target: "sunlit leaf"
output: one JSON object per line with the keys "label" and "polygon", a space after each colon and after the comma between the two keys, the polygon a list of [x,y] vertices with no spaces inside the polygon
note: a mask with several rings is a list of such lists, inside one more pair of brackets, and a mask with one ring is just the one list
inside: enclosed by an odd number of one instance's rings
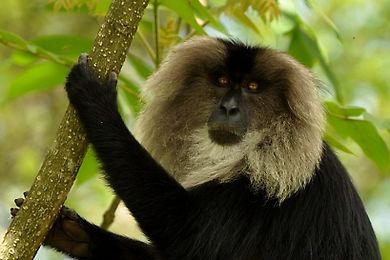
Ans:
{"label": "sunlit leaf", "polygon": [[330,101],[326,101],[325,104],[327,111],[332,114],[341,117],[349,118],[352,117],[358,117],[363,115],[366,111],[364,108],[360,107],[342,107],[340,106],[336,103]]}
{"label": "sunlit leaf", "polygon": [[197,32],[201,34],[205,34],[204,30],[197,22],[192,8],[188,1],[167,0],[160,0],[160,4],[172,10],[186,22],[194,28]]}
{"label": "sunlit leaf", "polygon": [[275,19],[280,15],[280,11],[277,2],[274,0],[243,0],[239,1],[233,0],[228,0],[225,6],[225,11],[237,15],[240,13],[244,13],[250,8],[256,11],[260,16],[264,22],[269,22]]}
{"label": "sunlit leaf", "polygon": [[374,125],[370,122],[365,120],[344,119],[333,115],[328,115],[328,121],[331,125],[337,132],[349,137],[355,141],[360,147],[366,156],[372,160],[382,172],[386,172],[389,168],[390,164],[389,156],[389,152],[385,142],[378,132]]}
{"label": "sunlit leaf", "polygon": [[176,20],[177,19],[171,18],[173,19],[168,19],[164,26],[160,26],[159,33],[159,44],[160,50],[159,48],[160,54],[164,48],[168,48],[178,43],[181,39],[179,36],[178,24]]}
{"label": "sunlit leaf", "polygon": [[197,16],[206,21],[212,26],[219,31],[224,33],[228,33],[227,32],[223,25],[219,22],[217,20],[206,6],[202,5],[199,1],[200,0],[190,0],[189,2],[190,4],[196,12]]}
{"label": "sunlit leaf", "polygon": [[238,9],[234,9],[230,11],[230,15],[231,14],[240,22],[244,25],[251,29],[255,32],[260,33],[259,29],[249,17],[245,15],[245,13]]}
{"label": "sunlit leaf", "polygon": [[[361,148],[368,158],[375,162],[379,169],[384,172],[389,168],[390,161],[388,149],[383,139],[379,134],[373,122],[361,119],[366,118],[366,109],[359,107],[343,107],[333,102],[328,101],[325,104],[328,116],[328,122],[337,133],[344,138],[348,137],[354,140]],[[337,140],[330,137],[332,136],[328,136],[329,142],[336,147],[342,150],[346,150],[341,147],[339,143],[333,142]]]}
{"label": "sunlit leaf", "polygon": [[371,122],[379,129],[390,130],[390,118],[378,118],[378,117],[371,114],[367,112],[365,113],[364,114],[364,119],[365,119]]}
{"label": "sunlit leaf", "polygon": [[341,35],[340,32],[335,23],[334,23],[317,3],[316,1],[310,0],[306,0],[308,1],[304,1],[318,14],[318,16],[322,18],[323,20],[328,26],[334,32],[338,39],[341,39]]}

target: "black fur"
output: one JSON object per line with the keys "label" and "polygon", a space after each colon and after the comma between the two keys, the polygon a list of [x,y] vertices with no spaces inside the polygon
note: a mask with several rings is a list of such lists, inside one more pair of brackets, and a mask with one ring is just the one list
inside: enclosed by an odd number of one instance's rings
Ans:
{"label": "black fur", "polygon": [[151,246],[104,231],[82,219],[83,230],[91,237],[91,250],[89,259],[173,259],[177,260],[208,259],[237,260],[241,259],[282,260],[326,260],[376,260],[380,258],[376,239],[362,203],[346,172],[330,148],[325,143],[321,163],[312,180],[304,189],[285,201],[280,205],[275,201],[267,200],[263,194],[251,192],[247,178],[243,177],[229,183],[223,184],[212,182],[199,186],[187,191],[164,170],[133,137],[127,129],[118,112],[116,105],[115,77],[111,77],[107,83],[100,84],[87,68],[87,63],[81,62],[73,68],[68,78],[66,88],[70,100],[77,110],[86,130],[89,139],[103,165],[106,179],[135,217],[143,231],[151,241]]}
{"label": "black fur", "polygon": [[225,61],[225,65],[228,69],[229,75],[234,75],[234,73],[244,74],[249,72],[253,69],[256,59],[257,54],[263,50],[262,48],[251,46],[246,45],[238,41],[219,39],[225,46],[227,50],[227,57]]}

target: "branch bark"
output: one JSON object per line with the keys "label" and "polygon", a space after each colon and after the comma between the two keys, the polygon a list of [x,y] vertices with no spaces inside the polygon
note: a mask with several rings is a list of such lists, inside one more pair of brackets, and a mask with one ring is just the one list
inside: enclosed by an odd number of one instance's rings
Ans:
{"label": "branch bark", "polygon": [[[54,222],[69,192],[85,154],[88,144],[84,131],[73,107],[69,106],[60,125],[53,144],[50,148],[23,205],[11,223],[0,247],[0,260],[6,260],[21,259],[26,260],[33,259],[38,249]],[[112,71],[119,73],[125,59],[127,51],[135,34],[138,24],[147,5],[149,0],[113,0],[107,15],[98,33],[89,57],[89,64],[99,77],[103,79]]]}

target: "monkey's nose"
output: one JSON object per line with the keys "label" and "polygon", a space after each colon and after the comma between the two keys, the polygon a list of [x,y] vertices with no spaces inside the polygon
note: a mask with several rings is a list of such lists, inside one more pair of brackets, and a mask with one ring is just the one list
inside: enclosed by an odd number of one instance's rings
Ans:
{"label": "monkey's nose", "polygon": [[227,117],[229,117],[237,115],[239,112],[239,108],[237,104],[233,101],[232,102],[224,103],[223,102],[220,106],[220,108]]}
{"label": "monkey's nose", "polygon": [[220,105],[220,111],[228,117],[233,117],[238,115],[240,111],[239,108],[239,97],[233,92],[229,92],[231,93],[227,93],[222,99]]}

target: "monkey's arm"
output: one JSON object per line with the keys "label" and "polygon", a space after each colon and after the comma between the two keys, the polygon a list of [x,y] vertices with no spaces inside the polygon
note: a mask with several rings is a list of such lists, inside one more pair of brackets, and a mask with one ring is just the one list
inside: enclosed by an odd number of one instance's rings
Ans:
{"label": "monkey's arm", "polygon": [[110,232],[90,223],[68,208],[63,207],[57,220],[45,239],[44,244],[78,259],[94,259],[92,260],[105,259],[147,260],[158,259],[154,250],[151,246],[139,241],[127,238]]}
{"label": "monkey's arm", "polygon": [[[156,260],[161,259],[158,255],[156,251],[152,246],[139,241],[120,236],[102,229],[99,227],[90,223],[81,217],[73,210],[63,206],[58,216],[51,229],[45,238],[44,245],[51,247],[76,259],[88,259],[92,260],[105,259],[144,260]],[[15,200],[16,208],[11,208],[11,214],[14,218],[25,200],[22,197]]]}
{"label": "monkey's arm", "polygon": [[73,67],[67,79],[66,88],[70,101],[75,107],[86,130],[88,139],[93,145],[98,157],[102,163],[106,178],[112,187],[130,210],[147,236],[158,246],[168,245],[175,236],[175,232],[180,232],[184,226],[189,212],[189,196],[186,190],[173,179],[149,154],[136,140],[130,133],[121,118],[117,108],[116,93],[116,76],[113,72],[106,83],[101,84],[88,68],[86,56],[80,56],[79,63]]}

